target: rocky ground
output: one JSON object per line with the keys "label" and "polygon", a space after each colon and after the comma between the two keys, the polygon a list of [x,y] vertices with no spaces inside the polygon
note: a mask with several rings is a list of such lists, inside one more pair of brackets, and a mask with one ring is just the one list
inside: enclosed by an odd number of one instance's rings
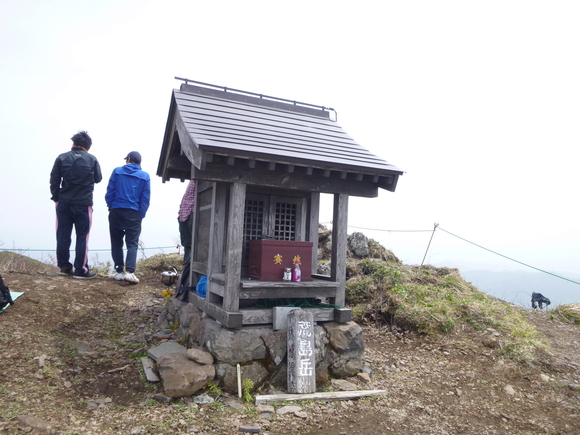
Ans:
{"label": "rocky ground", "polygon": [[157,318],[166,300],[161,295],[165,288],[157,275],[143,276],[138,286],[117,282],[105,277],[85,281],[48,274],[2,273],[10,290],[25,293],[0,316],[0,433],[85,434],[235,434],[244,431],[258,431],[262,434],[511,434],[580,434],[580,329],[544,313],[526,311],[530,320],[549,342],[549,350],[530,363],[517,363],[501,355],[500,340],[496,331],[461,331],[435,339],[382,327],[365,326],[366,361],[371,373],[347,380],[361,390],[386,390],[388,394],[350,401],[284,403],[277,406],[256,407],[215,391],[203,391],[215,401],[205,404],[196,402],[200,397],[166,401],[160,384],[146,382],[140,360],[147,350],[167,339],[169,334],[158,327]]}

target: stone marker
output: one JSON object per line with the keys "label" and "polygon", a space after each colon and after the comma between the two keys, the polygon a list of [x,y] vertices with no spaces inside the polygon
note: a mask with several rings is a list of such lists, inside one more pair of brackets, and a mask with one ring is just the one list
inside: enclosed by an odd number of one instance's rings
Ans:
{"label": "stone marker", "polygon": [[312,313],[301,309],[297,309],[290,312],[288,316],[287,344],[288,372],[287,378],[288,392],[302,394],[315,392],[316,385],[315,378],[315,359],[314,328],[313,317]]}

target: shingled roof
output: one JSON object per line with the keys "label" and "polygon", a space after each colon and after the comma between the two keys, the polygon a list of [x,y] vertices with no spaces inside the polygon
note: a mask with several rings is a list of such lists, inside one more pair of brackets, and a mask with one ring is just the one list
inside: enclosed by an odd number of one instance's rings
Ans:
{"label": "shingled roof", "polygon": [[[378,188],[395,191],[398,177],[404,172],[371,153],[356,142],[330,117],[332,109],[203,84],[187,82],[178,89],[173,91],[162,151],[157,173],[165,181],[171,178],[197,178],[216,179],[218,171],[210,167],[215,164],[228,165],[230,175],[240,180],[240,170],[249,177],[247,169],[276,171],[297,176],[340,181],[339,185],[345,185],[349,182],[366,183],[372,191]],[[316,190],[336,193],[338,184],[325,182],[325,187]],[[355,195],[376,196],[365,188],[348,192]],[[256,182],[256,174],[242,181],[250,183]]]}

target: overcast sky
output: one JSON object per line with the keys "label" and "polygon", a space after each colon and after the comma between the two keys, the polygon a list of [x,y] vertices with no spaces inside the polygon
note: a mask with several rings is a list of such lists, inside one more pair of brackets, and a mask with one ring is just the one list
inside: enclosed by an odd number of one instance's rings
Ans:
{"label": "overcast sky", "polygon": [[[580,100],[580,4],[576,1],[307,1],[277,2],[272,1],[120,0],[0,0],[0,186],[0,248],[55,249],[55,216],[49,190],[49,174],[57,154],[70,150],[70,137],[79,130],[87,130],[94,140],[91,152],[99,159],[105,180],[95,187],[94,221],[90,249],[109,249],[107,211],[104,196],[109,175],[129,151],[138,150],[143,156],[142,168],[152,175],[152,201],[141,238],[146,247],[173,246],[178,241],[177,208],[186,186],[175,179],[163,185],[156,173],[172,90],[180,86],[175,76],[335,108],[339,124],[361,145],[405,171],[394,193],[382,191],[377,199],[350,198],[349,232],[360,231],[382,243],[407,264],[421,264],[431,236],[430,232],[397,232],[401,230],[432,230],[436,221],[445,230],[518,261],[545,270],[575,273],[580,263],[580,225],[578,199],[578,159]],[[437,230],[425,261],[434,264],[457,264],[476,268],[519,269],[526,267]],[[332,211],[325,207],[321,220],[330,221]],[[107,252],[98,252],[100,261],[109,258]]]}

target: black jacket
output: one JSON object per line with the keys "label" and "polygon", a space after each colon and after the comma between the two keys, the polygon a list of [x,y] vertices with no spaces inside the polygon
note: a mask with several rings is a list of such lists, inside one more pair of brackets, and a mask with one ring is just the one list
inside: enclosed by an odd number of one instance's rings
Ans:
{"label": "black jacket", "polygon": [[56,202],[61,202],[71,204],[93,206],[93,192],[95,183],[99,183],[102,179],[101,169],[96,157],[80,148],[75,147],[70,151],[59,155],[55,161],[50,176],[50,188],[52,195],[51,199]]}

